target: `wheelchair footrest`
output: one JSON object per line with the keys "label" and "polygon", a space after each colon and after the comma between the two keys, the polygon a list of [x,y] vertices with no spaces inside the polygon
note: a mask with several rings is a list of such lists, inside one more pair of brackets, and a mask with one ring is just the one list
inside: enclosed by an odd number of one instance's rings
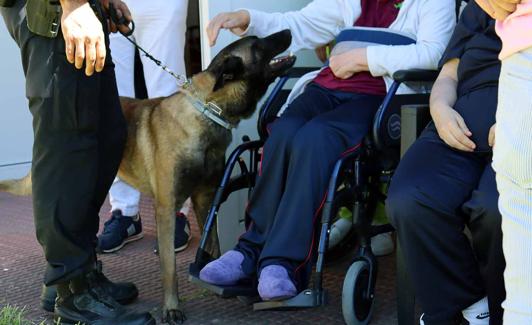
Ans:
{"label": "wheelchair footrest", "polygon": [[254,280],[247,283],[238,284],[233,286],[219,286],[211,284],[205,282],[199,278],[199,268],[195,264],[191,264],[189,271],[189,281],[194,284],[215,294],[223,298],[231,298],[240,296],[245,297],[258,297],[257,286]]}
{"label": "wheelchair footrest", "polygon": [[253,304],[254,311],[275,310],[289,310],[307,308],[312,308],[321,306],[327,304],[327,292],[323,290],[308,289],[303,291],[296,296],[292,298],[286,300],[278,301],[265,301]]}

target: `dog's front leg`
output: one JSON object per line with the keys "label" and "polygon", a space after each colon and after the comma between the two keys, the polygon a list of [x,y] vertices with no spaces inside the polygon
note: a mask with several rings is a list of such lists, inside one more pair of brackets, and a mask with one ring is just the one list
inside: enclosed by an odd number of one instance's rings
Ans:
{"label": "dog's front leg", "polygon": [[[192,195],[191,197],[197,221],[201,232],[203,232],[207,215],[212,204],[215,194],[216,187],[216,183],[208,184],[204,186],[200,186]],[[206,250],[212,257],[217,258],[220,256],[219,244],[217,231],[216,220],[209,239],[208,239]]]}
{"label": "dog's front leg", "polygon": [[[183,323],[186,319],[184,314],[179,308],[178,293],[178,288],[174,248],[175,224],[175,203],[172,192],[165,194],[165,198],[160,198],[156,197],[156,212],[157,230],[159,250],[164,298],[164,304],[162,314],[162,322],[172,324]],[[180,200],[181,205],[185,200]]]}

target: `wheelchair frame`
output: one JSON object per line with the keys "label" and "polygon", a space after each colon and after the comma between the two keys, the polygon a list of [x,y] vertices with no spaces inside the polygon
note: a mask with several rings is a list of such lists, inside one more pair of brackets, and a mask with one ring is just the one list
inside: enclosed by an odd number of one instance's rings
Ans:
{"label": "wheelchair frame", "polygon": [[[395,81],[383,101],[374,119],[372,136],[366,138],[363,144],[356,150],[342,157],[337,161],[329,183],[327,196],[322,212],[316,266],[309,288],[290,299],[279,301],[256,302],[253,310],[281,310],[297,308],[309,308],[321,306],[327,302],[327,294],[323,286],[324,259],[327,249],[334,202],[338,194],[337,190],[340,179],[346,179],[349,185],[345,190],[353,199],[353,213],[360,245],[357,256],[353,259],[353,264],[360,261],[367,265],[369,272],[369,280],[358,300],[362,299],[372,307],[377,271],[377,262],[371,251],[371,237],[394,230],[391,225],[371,226],[372,216],[367,213],[381,197],[375,197],[374,179],[389,180],[399,159],[400,131],[400,107],[404,104],[422,104],[427,102],[428,94],[404,95],[395,95],[401,83],[409,81],[433,81],[437,75],[437,71],[414,70],[397,72],[394,76]],[[205,251],[207,241],[214,226],[221,204],[226,201],[229,195],[236,191],[247,188],[251,191],[254,186],[261,154],[261,149],[267,136],[266,125],[275,119],[279,108],[278,102],[284,86],[289,79],[300,77],[315,68],[294,68],[281,78],[274,87],[272,93],[260,110],[258,125],[260,140],[250,141],[248,137],[243,138],[244,142],[234,150],[227,161],[225,170],[207,218],[195,260],[189,267],[190,281],[224,298],[235,297],[246,297],[245,302],[254,302],[253,297],[257,297],[256,280],[252,283],[244,283],[233,286],[218,286],[205,283],[199,279],[199,271],[214,258]],[[382,153],[390,157],[386,169],[375,168]],[[231,176],[238,162],[241,172],[238,176]],[[242,156],[249,151],[249,158],[247,164]],[[371,310],[367,310],[368,315],[363,318],[371,317]]]}

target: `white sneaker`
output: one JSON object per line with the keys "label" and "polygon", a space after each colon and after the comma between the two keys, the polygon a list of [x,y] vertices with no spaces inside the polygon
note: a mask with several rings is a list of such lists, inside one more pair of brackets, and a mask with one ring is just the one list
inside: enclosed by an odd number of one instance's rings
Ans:
{"label": "white sneaker", "polygon": [[392,237],[391,232],[380,234],[379,234],[371,238],[371,245],[372,251],[375,256],[385,256],[390,254],[393,253],[394,249],[394,243]]}
{"label": "white sneaker", "polygon": [[[463,310],[462,313],[463,317],[468,321],[470,325],[488,325],[490,320],[488,301],[487,297],[485,297],[480,300],[469,307]],[[420,325],[425,325],[423,318],[424,314],[422,314],[419,321]]]}
{"label": "white sneaker", "polygon": [[337,246],[341,241],[341,240],[345,238],[351,229],[353,225],[352,220],[344,218],[340,218],[331,226],[330,231],[328,249],[331,249]]}
{"label": "white sneaker", "polygon": [[490,315],[489,311],[488,300],[486,296],[480,300],[463,310],[462,313],[463,317],[468,321],[470,325],[489,325]]}

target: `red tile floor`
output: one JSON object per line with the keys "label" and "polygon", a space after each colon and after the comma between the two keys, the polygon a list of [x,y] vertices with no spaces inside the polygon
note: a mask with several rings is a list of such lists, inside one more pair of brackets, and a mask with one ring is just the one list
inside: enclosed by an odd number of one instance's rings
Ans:
{"label": "red tile floor", "polygon": [[[193,237],[190,247],[184,252],[179,254],[177,259],[180,295],[183,301],[182,305],[188,317],[187,325],[206,324],[244,324],[248,325],[263,324],[343,324],[341,309],[341,291],[343,280],[349,261],[337,264],[326,269],[324,285],[329,291],[329,305],[311,310],[276,312],[253,312],[252,308],[235,299],[222,299],[191,284],[187,279],[188,264],[192,261],[199,238],[197,226],[192,221]],[[0,192],[0,306],[7,304],[25,306],[28,317],[35,321],[49,319],[50,315],[39,309],[39,297],[44,266],[43,254],[35,238],[32,215],[31,197],[16,197]],[[140,292],[140,297],[132,306],[136,308],[152,309],[156,316],[162,297],[158,259],[152,252],[155,239],[155,232],[153,210],[149,199],[143,198],[141,204],[145,237],[114,254],[101,256],[106,275],[112,279],[136,282]],[[393,256],[380,258],[374,315],[371,325],[396,325],[395,280],[395,262]],[[108,204],[102,208],[102,223],[107,216]]]}

